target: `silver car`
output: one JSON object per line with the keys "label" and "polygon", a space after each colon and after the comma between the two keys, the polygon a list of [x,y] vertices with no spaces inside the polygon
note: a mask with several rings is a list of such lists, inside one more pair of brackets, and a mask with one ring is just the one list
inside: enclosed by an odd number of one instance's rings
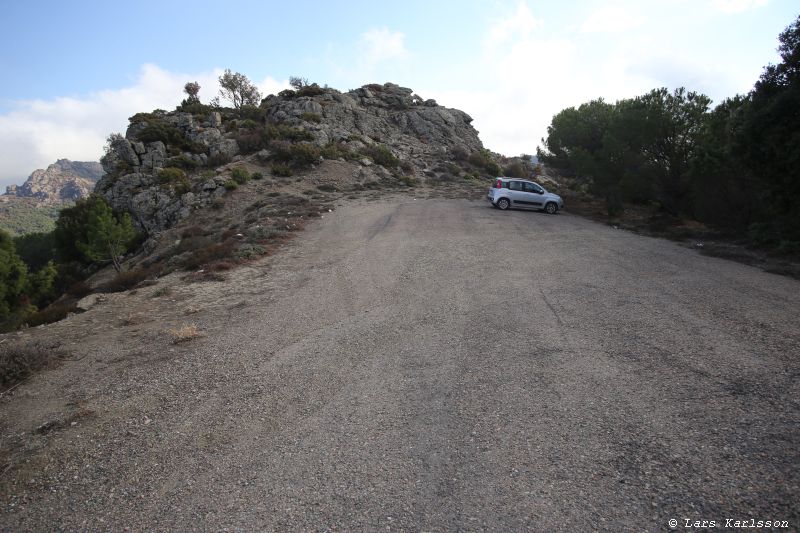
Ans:
{"label": "silver car", "polygon": [[502,210],[512,207],[542,210],[549,214],[554,214],[564,207],[563,199],[555,194],[547,192],[544,188],[534,182],[513,178],[497,177],[493,186],[489,189],[488,198],[492,205]]}

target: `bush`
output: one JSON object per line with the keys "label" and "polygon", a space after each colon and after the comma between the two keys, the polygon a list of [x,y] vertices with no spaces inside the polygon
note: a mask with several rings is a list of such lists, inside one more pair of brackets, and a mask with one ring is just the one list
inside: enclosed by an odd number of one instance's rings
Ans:
{"label": "bush", "polygon": [[369,146],[363,149],[362,150],[362,154],[371,158],[375,163],[383,166],[386,168],[396,168],[399,164],[399,160],[390,150],[386,145],[377,145],[375,146]]}
{"label": "bush", "polygon": [[267,139],[264,138],[263,130],[255,130],[253,131],[246,131],[237,135],[235,138],[242,154],[250,154],[260,150],[266,146]]}
{"label": "bush", "polygon": [[225,182],[224,186],[226,190],[231,191],[232,191],[238,188],[238,184],[237,182],[232,180],[229,180]]}
{"label": "bush", "polygon": [[293,175],[293,171],[292,171],[291,167],[285,164],[279,164],[281,163],[272,165],[271,170],[272,174],[276,176],[289,177]]}
{"label": "bush", "polygon": [[318,147],[312,144],[306,143],[299,143],[291,146],[290,151],[292,164],[298,168],[305,168],[319,162],[320,155],[320,151]]}
{"label": "bush", "polygon": [[504,167],[503,172],[504,176],[523,179],[528,177],[529,173],[523,164],[520,161],[516,161]]}
{"label": "bush", "polygon": [[286,89],[280,92],[279,91],[278,96],[285,98],[293,98],[297,96],[296,91],[295,91],[291,89]]}
{"label": "bush", "polygon": [[301,119],[308,122],[318,123],[322,122],[322,118],[319,114],[311,112],[305,112],[300,115]]}
{"label": "bush", "polygon": [[501,169],[497,163],[494,160],[488,150],[483,149],[483,150],[474,153],[469,156],[468,161],[472,164],[483,169],[493,176],[497,176],[501,174]]}
{"label": "bush", "polygon": [[313,83],[303,87],[297,91],[297,96],[315,96],[320,95],[325,93],[325,90],[315,83]]}
{"label": "bush", "polygon": [[160,264],[155,264],[145,268],[138,268],[134,270],[118,273],[115,278],[97,287],[97,292],[104,293],[109,293],[126,291],[134,288],[135,286],[149,278],[154,278],[160,270]]}
{"label": "bush", "polygon": [[250,173],[246,169],[239,167],[232,169],[231,176],[232,178],[237,184],[242,185],[248,182],[251,178]]}
{"label": "bush", "polygon": [[173,157],[167,161],[168,167],[175,167],[181,169],[188,170],[192,170],[198,167],[199,163],[195,160],[183,153],[182,152],[179,156]]}
{"label": "bush", "polygon": [[181,130],[174,125],[160,118],[149,118],[147,125],[137,136],[137,140],[146,143],[160,141],[169,147],[176,147],[183,151],[195,153],[201,153],[205,152],[205,147],[201,144],[190,141],[186,138]]}
{"label": "bush", "polygon": [[83,311],[77,308],[76,302],[54,302],[45,308],[29,316],[26,322],[29,327],[35,327],[44,324],[53,323],[65,319],[70,314],[75,314]]}
{"label": "bush", "polygon": [[219,260],[227,259],[233,256],[235,246],[235,242],[231,239],[227,239],[222,242],[213,244],[194,251],[190,256],[182,261],[181,266],[188,270],[195,270]]}
{"label": "bush", "polygon": [[226,154],[220,152],[208,158],[207,162],[207,166],[211,168],[219,167],[231,162],[232,157]]}
{"label": "bush", "polygon": [[181,195],[191,190],[191,183],[183,170],[175,167],[167,167],[160,170],[158,174],[159,182],[163,185],[168,185],[177,195]]}
{"label": "bush", "polygon": [[251,179],[255,180],[259,180],[263,179],[264,175],[260,172],[255,172],[251,174]]}
{"label": "bush", "polygon": [[32,373],[46,366],[52,358],[60,354],[51,348],[39,344],[17,345],[5,345],[0,345],[0,385],[6,386],[15,384],[24,380]]}

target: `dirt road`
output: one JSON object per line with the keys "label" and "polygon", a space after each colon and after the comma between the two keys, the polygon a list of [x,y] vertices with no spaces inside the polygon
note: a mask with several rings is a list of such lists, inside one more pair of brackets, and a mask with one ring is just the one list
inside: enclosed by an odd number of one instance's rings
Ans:
{"label": "dirt road", "polygon": [[[637,236],[574,216],[493,210],[484,202],[402,198],[384,202],[348,204],[314,225],[285,251],[216,288],[219,300],[240,302],[197,318],[207,336],[180,345],[115,329],[116,343],[85,339],[90,357],[38,375],[0,405],[8,465],[0,480],[0,531],[80,530],[139,531],[226,530],[589,531],[667,531],[670,519],[683,520],[786,520],[794,531],[800,528],[800,321],[800,283],[728,261],[703,256],[667,241]],[[51,428],[35,429],[69,402],[93,414]]]}

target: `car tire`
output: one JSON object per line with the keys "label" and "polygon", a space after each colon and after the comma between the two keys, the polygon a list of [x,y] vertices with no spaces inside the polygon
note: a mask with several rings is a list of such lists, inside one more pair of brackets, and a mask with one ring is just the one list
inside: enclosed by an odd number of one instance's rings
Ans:
{"label": "car tire", "polygon": [[544,209],[547,214],[553,214],[557,213],[558,209],[557,205],[553,202],[549,202],[545,205],[545,209]]}
{"label": "car tire", "polygon": [[507,210],[510,206],[510,201],[506,198],[502,198],[497,201],[496,206],[501,210]]}

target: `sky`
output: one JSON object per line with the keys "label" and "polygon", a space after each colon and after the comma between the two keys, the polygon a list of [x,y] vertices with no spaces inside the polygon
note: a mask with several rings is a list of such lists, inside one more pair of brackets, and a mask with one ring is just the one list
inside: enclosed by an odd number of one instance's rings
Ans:
{"label": "sky", "polygon": [[86,1],[3,0],[3,30],[0,34],[0,184],[22,183],[32,171],[60,159],[99,160],[108,134],[125,131],[128,118],[138,112],[174,108],[183,99],[182,86],[190,80],[201,83],[200,100],[207,102],[218,93],[217,77],[227,68],[247,75],[266,95],[287,88],[290,75],[345,91],[370,83],[392,82],[412,89],[420,96],[469,113],[485,147],[509,156],[535,152],[556,112],[601,97],[611,102],[662,87],[682,87],[707,94],[716,102],[749,91],[766,65],[779,62],[777,35],[800,15],[797,0],[507,0],[437,0],[318,2],[138,0],[134,2]]}

